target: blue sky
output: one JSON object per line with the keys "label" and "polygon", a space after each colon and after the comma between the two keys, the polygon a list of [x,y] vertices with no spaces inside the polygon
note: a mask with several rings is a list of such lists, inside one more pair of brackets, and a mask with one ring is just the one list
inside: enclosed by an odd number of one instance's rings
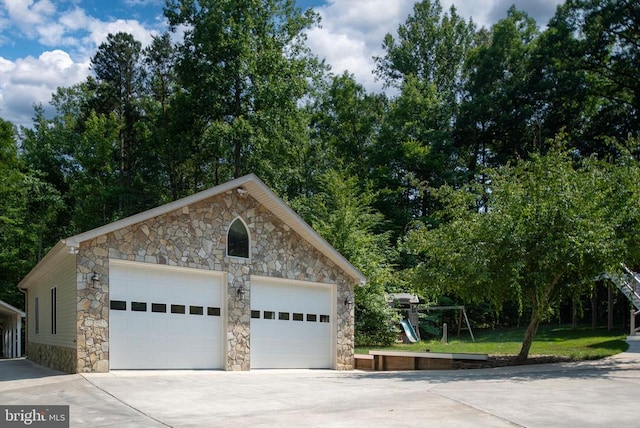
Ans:
{"label": "blue sky", "polygon": [[[166,30],[166,24],[162,12],[164,0],[0,0],[0,117],[15,124],[30,126],[34,103],[41,103],[47,108],[52,93],[60,86],[70,86],[84,80],[90,72],[90,60],[99,44],[111,33],[127,31],[144,44],[148,43],[153,35]],[[372,73],[374,67],[372,57],[381,54],[381,43],[386,33],[393,33],[412,11],[415,0],[297,0],[301,8],[313,7],[321,14],[322,26],[309,31],[308,44],[316,55],[327,60],[336,74],[348,69],[369,91],[382,91],[381,83],[376,81]],[[439,0],[446,10],[454,3],[462,16],[472,18],[478,25],[487,27],[506,15],[507,9],[513,4],[529,13],[542,27],[548,22],[561,0]]]}

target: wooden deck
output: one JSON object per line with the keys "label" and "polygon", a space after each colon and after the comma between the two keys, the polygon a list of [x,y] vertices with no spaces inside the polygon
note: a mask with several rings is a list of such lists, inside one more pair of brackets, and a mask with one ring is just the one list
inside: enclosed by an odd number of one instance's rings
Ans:
{"label": "wooden deck", "polygon": [[461,368],[461,366],[468,367],[473,367],[475,362],[479,367],[484,362],[488,360],[488,355],[484,354],[417,352],[391,351],[382,350],[372,350],[367,354],[355,354],[355,368],[360,370],[383,371],[418,370],[441,370]]}

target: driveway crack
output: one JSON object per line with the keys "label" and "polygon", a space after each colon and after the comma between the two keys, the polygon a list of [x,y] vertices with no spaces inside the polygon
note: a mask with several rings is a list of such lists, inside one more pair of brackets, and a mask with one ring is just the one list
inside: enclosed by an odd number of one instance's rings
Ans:
{"label": "driveway crack", "polygon": [[172,428],[174,427],[160,420],[137,408],[124,401],[118,397],[91,381],[86,377],[84,375],[80,374],[84,380],[96,388],[117,401],[121,403],[125,406],[142,415],[149,419],[154,421],[166,427]]}
{"label": "driveway crack", "polygon": [[504,417],[481,408],[472,405],[468,403],[439,392],[436,387],[429,389],[429,393],[430,392],[441,397],[452,401],[477,411],[493,417],[503,421],[516,427],[523,428],[527,426],[519,424]]}

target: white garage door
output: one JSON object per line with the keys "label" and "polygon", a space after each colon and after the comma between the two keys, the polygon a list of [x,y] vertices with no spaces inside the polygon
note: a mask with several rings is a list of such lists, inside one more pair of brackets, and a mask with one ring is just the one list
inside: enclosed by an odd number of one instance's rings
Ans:
{"label": "white garage door", "polygon": [[335,317],[332,303],[334,299],[332,286],[320,284],[308,284],[291,281],[273,282],[269,280],[252,278],[251,291],[251,351],[251,368],[333,368]]}
{"label": "white garage door", "polygon": [[110,267],[110,330],[110,369],[218,369],[223,367],[223,345],[222,338],[224,309],[221,276],[217,274],[193,269],[171,268],[141,263],[111,262]]}

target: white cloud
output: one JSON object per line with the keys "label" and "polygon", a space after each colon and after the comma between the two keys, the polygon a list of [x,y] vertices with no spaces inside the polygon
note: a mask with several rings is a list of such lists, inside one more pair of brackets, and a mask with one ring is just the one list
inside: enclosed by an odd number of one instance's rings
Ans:
{"label": "white cloud", "polygon": [[119,32],[124,32],[132,34],[134,38],[145,46],[151,43],[153,34],[157,32],[148,29],[138,21],[134,20],[124,20],[120,19],[110,22],[105,22],[95,19],[91,21],[88,29],[90,33],[89,37],[92,43],[96,46],[98,46],[107,39],[108,34],[115,34]]}
{"label": "white cloud", "polygon": [[[45,51],[37,57],[29,56],[10,60],[0,56],[0,117],[17,125],[31,126],[34,104],[41,104],[47,108],[52,95],[58,87],[68,87],[85,80],[90,72],[90,59],[95,53],[98,46],[105,41],[109,33],[125,32],[130,33],[145,46],[150,43],[155,32],[136,20],[121,19],[109,21],[104,21],[88,15],[85,11],[76,5],[59,12],[50,0],[0,0],[0,43],[12,43],[11,38],[15,37],[33,41],[44,47],[57,48]],[[157,21],[154,25],[163,26]],[[13,31],[13,35],[7,31]]]}
{"label": "white cloud", "polygon": [[414,1],[410,0],[395,0],[391,2],[384,0],[331,0],[327,5],[317,9],[322,18],[321,27],[309,31],[308,36],[309,46],[318,57],[326,59],[328,63],[332,65],[332,73],[339,74],[346,70],[355,76],[356,80],[362,84],[370,91],[382,91],[382,82],[376,81],[372,72],[375,67],[372,57],[383,55],[381,47],[385,35],[396,30],[398,25],[406,20],[413,7]]}
{"label": "white cloud", "polygon": [[59,50],[43,52],[37,59],[30,56],[13,61],[0,57],[0,100],[0,117],[17,125],[30,126],[33,113],[33,106],[40,103],[46,107],[57,88],[61,86],[70,86],[85,80],[89,72],[89,62],[79,63],[73,61],[67,52]]}
{"label": "white cloud", "polygon": [[451,7],[454,6],[457,14],[467,20],[471,18],[478,28],[483,27],[489,28],[492,24],[488,17],[488,13],[492,9],[493,5],[497,0],[476,0],[472,1],[450,0],[441,0],[441,5],[444,12],[449,13]]}
{"label": "white cloud", "polygon": [[[373,74],[375,63],[372,57],[383,55],[382,44],[384,37],[387,33],[396,34],[399,25],[405,23],[408,16],[413,13],[415,0],[328,0],[326,5],[315,9],[322,15],[321,27],[308,31],[308,44],[317,56],[326,60],[332,67],[333,73],[340,74],[347,69],[369,91],[378,92],[382,90],[382,82],[376,81]],[[564,0],[440,0],[443,11],[448,13],[452,5],[455,5],[458,14],[466,20],[471,18],[478,27],[490,28],[493,23],[504,17],[511,4],[515,3],[517,7],[527,12],[534,17],[540,26],[544,26],[555,12],[555,7]]]}
{"label": "white cloud", "polygon": [[47,0],[2,0],[1,2],[6,10],[7,15],[11,22],[26,34],[34,34],[36,26],[48,22],[50,18],[56,11],[55,7],[51,1]]}
{"label": "white cloud", "polygon": [[[51,94],[60,86],[70,86],[84,80],[88,74],[90,59],[109,33],[129,32],[144,45],[150,44],[152,34],[165,28],[165,20],[161,17],[148,26],[134,19],[102,20],[92,16],[79,6],[84,3],[77,0],[0,0],[0,45],[12,46],[15,38],[42,46],[48,50],[36,58],[32,56],[8,59],[0,57],[0,116],[17,124],[29,125],[33,113],[32,104],[38,103],[48,104]],[[316,8],[322,18],[321,27],[309,30],[307,42],[316,55],[327,60],[336,75],[347,70],[370,91],[382,91],[382,82],[376,81],[373,72],[375,65],[373,57],[383,55],[382,40],[387,33],[395,34],[398,28],[413,11],[415,0],[327,0],[324,6]],[[512,3],[531,14],[540,25],[545,25],[561,0],[440,0],[445,12],[455,2],[459,14],[466,19],[472,16],[476,24],[487,27],[506,15],[506,11]],[[138,5],[153,5],[161,8],[164,0],[122,0],[132,8]]]}
{"label": "white cloud", "polygon": [[140,6],[156,6],[163,7],[166,1],[162,0],[124,0],[124,3],[128,5],[133,7]]}
{"label": "white cloud", "polygon": [[65,12],[61,14],[58,20],[60,24],[64,25],[69,31],[76,31],[86,29],[90,25],[89,23],[95,19],[88,16],[83,9],[76,7]]}

